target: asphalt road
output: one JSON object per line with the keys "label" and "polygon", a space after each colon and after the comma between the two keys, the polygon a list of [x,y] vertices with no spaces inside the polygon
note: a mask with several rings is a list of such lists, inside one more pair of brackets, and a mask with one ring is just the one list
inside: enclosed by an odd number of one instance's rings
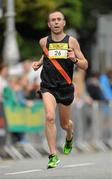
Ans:
{"label": "asphalt road", "polygon": [[31,159],[19,160],[13,161],[15,160],[10,160],[0,161],[0,179],[112,179],[112,151],[108,151],[106,152],[86,153],[80,153],[72,152],[72,154],[67,156],[65,155],[59,154],[60,160],[61,160],[60,164],[57,168],[51,169],[46,169],[47,161],[48,163],[48,159],[45,155],[45,157],[41,157],[37,159]]}

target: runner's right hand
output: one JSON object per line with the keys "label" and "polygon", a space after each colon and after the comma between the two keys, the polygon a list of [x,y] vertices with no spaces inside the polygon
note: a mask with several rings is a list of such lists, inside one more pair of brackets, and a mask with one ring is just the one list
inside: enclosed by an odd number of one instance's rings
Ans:
{"label": "runner's right hand", "polygon": [[35,61],[32,63],[32,67],[35,71],[39,69],[41,65],[40,65],[39,61]]}

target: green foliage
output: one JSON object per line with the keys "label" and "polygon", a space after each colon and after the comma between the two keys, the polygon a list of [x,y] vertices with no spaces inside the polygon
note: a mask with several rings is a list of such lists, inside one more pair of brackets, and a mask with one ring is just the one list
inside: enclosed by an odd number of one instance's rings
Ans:
{"label": "green foliage", "polygon": [[32,29],[46,29],[47,27],[47,19],[49,12],[53,11],[54,10],[60,10],[64,13],[67,18],[67,20],[70,22],[66,25],[71,26],[80,27],[82,16],[81,7],[82,5],[81,0],[74,0],[76,1],[70,0],[51,0],[47,1],[43,0],[32,0],[34,1],[26,0],[17,0],[15,1],[16,5],[16,17],[17,23],[26,23],[26,21],[28,25],[32,27]]}
{"label": "green foliage", "polygon": [[[57,10],[61,10],[65,15],[67,21],[66,28],[74,28],[80,30],[81,33],[85,33],[87,37],[89,34],[95,30],[96,26],[96,22],[98,14],[103,13],[103,14],[111,12],[112,2],[111,0],[96,0],[92,1],[86,0],[14,0],[15,4],[16,20],[16,28],[19,34],[17,38],[19,45],[21,56],[23,59],[27,57],[39,56],[40,49],[38,45],[38,40],[41,36],[45,36],[46,35],[48,30],[47,25],[47,20],[48,14],[52,11]],[[1,53],[3,39],[4,39],[3,35],[5,31],[5,23],[6,17],[4,16],[0,21],[0,51]],[[4,15],[6,11],[6,5],[8,0],[3,0],[3,3]],[[33,40],[37,38],[37,41]]]}
{"label": "green foliage", "polygon": [[41,50],[39,46],[38,42],[36,42],[36,41],[23,38],[19,33],[17,36],[18,45],[19,43],[19,48],[21,56],[22,59],[20,60],[23,60],[27,58],[32,58],[38,60],[39,59]]}
{"label": "green foliage", "polygon": [[63,13],[65,14],[67,21],[67,28],[71,27],[70,28],[76,27],[74,28],[81,27],[82,19],[82,5],[81,0],[74,1],[70,0],[66,0],[64,4],[63,3],[63,7],[60,8]]}

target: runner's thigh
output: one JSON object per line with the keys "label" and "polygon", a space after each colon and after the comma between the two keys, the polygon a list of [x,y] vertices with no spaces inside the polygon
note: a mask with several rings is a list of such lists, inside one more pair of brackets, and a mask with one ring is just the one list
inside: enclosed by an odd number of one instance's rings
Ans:
{"label": "runner's thigh", "polygon": [[70,115],[71,105],[67,106],[63,105],[64,104],[59,104],[59,111],[61,124],[66,123],[69,121],[70,117]]}
{"label": "runner's thigh", "polygon": [[55,120],[55,112],[57,104],[55,98],[51,93],[47,92],[43,93],[42,94],[43,100],[45,108],[45,114],[47,115],[50,114]]}

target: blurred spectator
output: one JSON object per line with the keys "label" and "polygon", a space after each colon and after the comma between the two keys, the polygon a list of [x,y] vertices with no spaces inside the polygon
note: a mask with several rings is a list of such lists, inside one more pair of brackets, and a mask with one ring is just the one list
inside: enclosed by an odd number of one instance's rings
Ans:
{"label": "blurred spectator", "polygon": [[4,90],[4,96],[7,96],[7,92],[9,93],[9,92],[11,93],[11,97],[10,94],[8,94],[7,100],[8,99],[14,100],[17,104],[18,103],[23,106],[31,106],[33,105],[33,101],[29,100],[28,101],[25,97],[25,92],[22,85],[21,81],[22,77],[12,76],[9,78],[9,86],[5,87]]}
{"label": "blurred spectator", "polygon": [[89,94],[93,100],[106,100],[106,97],[104,96],[104,92],[103,94],[102,88],[99,81],[99,73],[98,72],[94,72],[94,74],[93,72],[89,78],[88,77],[87,84],[87,90]]}
{"label": "blurred spectator", "polygon": [[112,69],[109,69],[109,71],[108,69],[106,73],[101,75],[100,78],[99,78],[102,89],[103,92],[105,96],[108,100],[112,100]]}
{"label": "blurred spectator", "polygon": [[23,64],[24,74],[25,75],[27,76],[29,83],[30,87],[29,85],[29,97],[27,96],[28,99],[35,99],[40,98],[40,94],[36,95],[36,91],[38,92],[40,88],[40,84],[41,80],[40,79],[41,67],[38,71],[34,71],[32,68],[32,61],[28,59],[26,59]]}
{"label": "blurred spectator", "polygon": [[108,100],[108,104],[105,105],[103,117],[105,118],[104,125],[104,140],[105,144],[109,146],[112,150],[112,69],[108,69],[105,74],[101,74],[100,78],[99,78],[102,89],[103,92],[107,100]]}
{"label": "blurred spectator", "polygon": [[26,99],[35,99],[35,94],[36,94],[34,89],[34,98],[31,93],[33,91],[33,87],[32,84],[29,83],[28,76],[25,74],[24,74],[20,77],[21,85],[24,91],[24,95]]}
{"label": "blurred spectator", "polygon": [[0,67],[0,102],[2,100],[2,96],[3,90],[8,84],[8,77],[9,73],[8,72],[8,66],[5,64],[1,64]]}
{"label": "blurred spectator", "polygon": [[[25,97],[25,93],[23,89],[21,81],[21,77],[13,76],[11,76],[9,80],[9,86],[5,87],[4,90],[3,96],[5,100],[6,98],[8,102],[11,101],[9,102],[15,106],[18,104],[21,106],[27,106],[32,107],[34,103],[33,101],[29,100],[28,101]],[[11,133],[13,142],[15,143],[19,141],[20,142],[24,142],[26,141],[24,137],[26,136],[24,135],[26,134],[17,132],[15,133]]]}
{"label": "blurred spectator", "polygon": [[74,74],[74,80],[75,88],[75,92],[76,100],[79,101],[83,101],[85,103],[86,102],[90,104],[92,103],[92,99],[90,95],[88,93],[86,86],[85,80],[86,72],[85,71],[81,69],[77,69],[77,70]]}
{"label": "blurred spectator", "polygon": [[18,63],[14,65],[11,65],[9,68],[9,74],[12,76],[16,76],[14,75],[21,76],[23,73],[23,63],[21,62],[22,63]]}
{"label": "blurred spectator", "polygon": [[[26,82],[23,82],[24,84],[25,89],[27,90],[28,90],[27,93],[27,98],[30,99],[35,99],[33,100],[39,99],[41,98],[41,94],[39,92],[40,88],[40,84],[41,80],[40,77],[41,69],[42,69],[41,67],[38,71],[34,71],[32,68],[32,61],[29,59],[24,60],[22,63],[15,64],[17,65],[12,66],[9,68],[9,72],[11,76],[23,76],[24,81],[26,79],[27,79]],[[28,81],[28,85],[27,83]],[[27,89],[26,88],[27,86]],[[36,93],[37,92],[39,93]]]}
{"label": "blurred spectator", "polygon": [[40,67],[39,71],[34,71],[32,67],[32,61],[28,59],[26,59],[23,63],[24,75],[25,73],[28,77],[29,83],[32,84],[35,82],[37,82],[38,86],[39,85],[41,81],[40,76],[41,69]]}
{"label": "blurred spectator", "polygon": [[90,133],[91,117],[91,106],[93,102],[92,98],[91,98],[87,92],[86,87],[85,79],[86,73],[85,71],[81,69],[77,69],[77,70],[74,74],[74,79],[73,79],[75,87],[75,98],[74,102],[72,106],[72,114],[73,118],[75,121],[75,127],[76,131],[75,138],[76,136],[76,141],[75,143],[77,148],[83,151],[90,150],[90,147],[88,143],[88,137],[90,137]]}

